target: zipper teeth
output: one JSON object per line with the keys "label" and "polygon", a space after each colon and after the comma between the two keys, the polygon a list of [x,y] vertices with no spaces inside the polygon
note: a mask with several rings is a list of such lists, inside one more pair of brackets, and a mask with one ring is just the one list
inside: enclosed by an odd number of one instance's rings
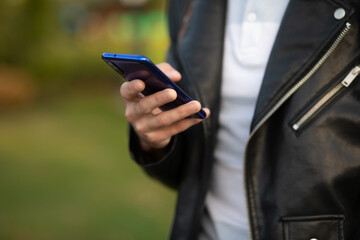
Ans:
{"label": "zipper teeth", "polygon": [[295,131],[297,130],[310,118],[327,102],[338,92],[345,86],[341,83],[340,83],[337,85],[323,97],[305,114],[294,124],[293,123],[292,127]]}
{"label": "zipper teeth", "polygon": [[342,89],[346,87],[349,87],[356,78],[360,73],[360,65],[356,66],[346,75],[344,79],[329,91],[314,104],[305,114],[292,125],[292,127],[295,131],[299,130],[304,123],[310,118],[325,104],[336,94]]}
{"label": "zipper teeth", "polygon": [[[247,168],[246,165],[247,148],[248,144],[259,128],[279,109],[282,104],[296,92],[321,66],[333,52],[351,27],[351,23],[347,22],[344,29],[340,33],[336,39],[330,47],[326,52],[308,73],[288,91],[274,106],[258,123],[251,132],[246,144],[245,151],[245,172]],[[256,234],[256,239],[260,239],[259,238],[258,234],[254,233],[251,226],[251,219],[256,222],[255,216],[254,218],[250,215],[249,206],[249,201],[247,201],[246,208],[247,206],[247,211],[249,215],[249,223],[250,239],[255,239],[253,234]],[[247,181],[246,174],[244,174],[245,179],[244,183],[245,185],[245,189],[247,189]],[[249,193],[248,196],[253,203],[254,200],[252,194]]]}
{"label": "zipper teeth", "polygon": [[259,122],[255,127],[253,131],[251,132],[256,132],[261,125],[271,116],[272,116],[275,111],[290,97],[306,82],[311,78],[311,77],[322,65],[333,52],[351,27],[351,23],[347,22],[345,27],[341,32],[337,38],[327,51],[321,58],[307,74],[288,91],[275,105]]}

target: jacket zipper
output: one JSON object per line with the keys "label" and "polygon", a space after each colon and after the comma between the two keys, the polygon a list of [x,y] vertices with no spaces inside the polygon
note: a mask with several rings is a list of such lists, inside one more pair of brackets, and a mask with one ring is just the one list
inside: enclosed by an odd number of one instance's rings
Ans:
{"label": "jacket zipper", "polygon": [[281,107],[293,94],[311,78],[329,57],[334,51],[351,27],[351,23],[346,22],[345,26],[334,41],[329,48],[325,53],[304,77],[299,80],[289,91],[285,93],[281,99],[269,110],[267,114],[263,116],[251,132],[246,144],[245,153],[245,169],[244,180],[245,188],[247,199],[246,204],[248,215],[249,221],[249,225],[250,239],[254,240],[255,238],[256,240],[260,239],[258,233],[253,231],[253,225],[258,225],[255,214],[254,204],[254,196],[251,191],[250,186],[252,183],[248,180],[246,172],[249,172],[248,168],[247,157],[248,145],[250,141],[260,127]]}
{"label": "jacket zipper", "polygon": [[360,73],[360,65],[355,67],[354,67],[344,79],[333,88],[311,107],[303,116],[292,125],[293,130],[298,131],[303,125],[303,124],[307,122],[307,120],[314,116],[322,106],[323,106],[332,99],[332,97],[336,95],[339,91],[350,86],[351,84]]}

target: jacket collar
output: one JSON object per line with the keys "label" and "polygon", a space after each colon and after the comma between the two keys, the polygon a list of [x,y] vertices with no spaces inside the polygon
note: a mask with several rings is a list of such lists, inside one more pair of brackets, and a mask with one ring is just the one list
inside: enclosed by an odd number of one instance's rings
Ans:
{"label": "jacket collar", "polygon": [[[289,90],[300,78],[304,76],[329,47],[343,28],[348,20],[352,13],[352,9],[342,2],[331,0],[291,0],[288,5],[271,52],[258,98],[252,125],[253,129],[257,124]],[[345,9],[346,15],[341,19],[335,19],[334,12],[340,8]]]}
{"label": "jacket collar", "polygon": [[[252,125],[252,129],[279,100],[315,63],[334,40],[352,14],[352,9],[343,2],[336,0],[290,0],[277,35],[267,66],[257,102]],[[191,5],[191,15],[186,29],[182,29],[184,35],[178,41],[178,52],[181,63],[188,80],[194,82],[201,90],[200,99],[195,89],[187,89],[193,97],[197,98],[206,106],[213,110],[213,117],[217,115],[220,101],[221,78],[225,24],[226,24],[226,0],[209,0],[205,1],[195,0]],[[346,14],[340,21],[334,17],[334,12],[340,8],[345,9]]]}

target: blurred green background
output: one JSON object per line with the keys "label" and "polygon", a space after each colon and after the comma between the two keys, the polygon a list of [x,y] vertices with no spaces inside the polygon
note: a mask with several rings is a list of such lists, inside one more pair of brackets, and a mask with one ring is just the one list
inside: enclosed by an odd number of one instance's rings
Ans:
{"label": "blurred green background", "polygon": [[124,105],[119,95],[119,88],[122,81],[113,70],[101,60],[101,53],[106,52],[129,53],[146,55],[156,63],[164,61],[168,41],[166,25],[165,1],[159,0],[0,0],[0,239],[22,240],[83,239],[167,239],[175,202],[175,193],[149,178],[130,159],[127,146],[127,124],[123,115]]}

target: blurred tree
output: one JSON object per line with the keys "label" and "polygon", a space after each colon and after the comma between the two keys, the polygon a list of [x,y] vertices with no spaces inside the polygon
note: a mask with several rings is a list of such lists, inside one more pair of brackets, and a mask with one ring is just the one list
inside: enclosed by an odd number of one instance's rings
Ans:
{"label": "blurred tree", "polygon": [[101,60],[101,52],[139,53],[148,56],[155,62],[163,61],[167,47],[166,16],[163,11],[165,0],[149,0],[136,7],[123,5],[119,0],[0,0],[0,181],[0,239],[22,240],[27,239],[51,240],[74,239],[120,239],[124,240],[165,239],[170,224],[175,196],[159,185],[149,180],[129,158],[126,134],[128,128],[118,92],[120,84],[119,76]]}
{"label": "blurred tree", "polygon": [[150,57],[156,62],[163,60],[167,44],[167,37],[165,23],[166,19],[162,10],[164,6],[164,0],[152,0],[139,2],[140,5],[127,5],[118,0],[75,0],[71,1],[67,0],[0,0],[0,65],[9,65],[24,69],[32,74],[38,86],[43,89],[42,93],[52,96],[54,91],[69,89],[77,82],[86,82],[90,86],[92,80],[99,82],[98,78],[107,79],[115,78],[114,74],[101,62],[100,56],[102,52],[111,51],[142,54]]}
{"label": "blurred tree", "polygon": [[36,48],[39,46],[46,36],[47,30],[51,22],[51,16],[53,15],[50,10],[52,1],[42,0],[28,0],[20,1],[20,0],[12,2],[8,0],[9,1],[3,1],[2,13],[0,16],[1,21],[0,29],[2,37],[2,43],[0,46],[0,57],[3,62],[10,64],[21,64],[28,59],[31,49]]}

